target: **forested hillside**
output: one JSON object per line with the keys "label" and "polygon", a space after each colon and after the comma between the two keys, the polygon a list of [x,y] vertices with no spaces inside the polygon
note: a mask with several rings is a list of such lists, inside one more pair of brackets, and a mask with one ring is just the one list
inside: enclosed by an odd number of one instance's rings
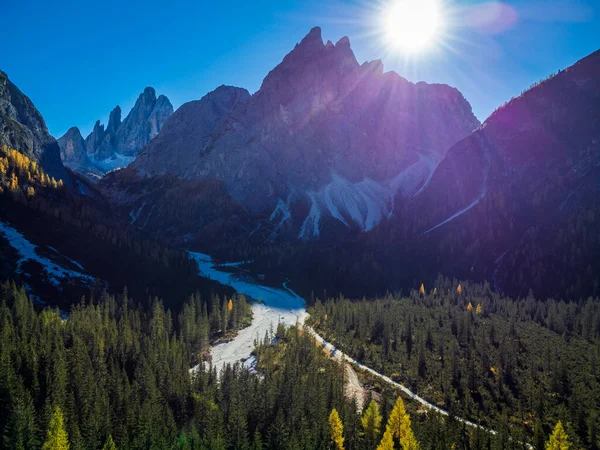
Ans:
{"label": "forested hillside", "polygon": [[434,285],[406,295],[389,295],[374,301],[351,301],[344,298],[330,299],[323,303],[317,301],[311,312],[310,324],[342,350],[366,365],[375,369],[408,386],[428,400],[461,417],[469,418],[488,427],[495,428],[508,424],[517,435],[525,436],[541,450],[545,437],[558,420],[562,420],[577,448],[598,448],[598,419],[597,412],[600,407],[600,381],[598,367],[600,360],[600,305],[597,299],[568,303],[552,300],[539,301],[531,295],[525,299],[513,300],[493,293],[488,285],[461,284],[440,277]]}
{"label": "forested hillside", "polygon": [[85,268],[85,273],[94,278],[95,282],[82,283],[73,278],[57,283],[50,282],[43,266],[30,261],[18,263],[20,257],[4,234],[0,231],[0,279],[17,279],[27,284],[29,290],[42,300],[66,310],[83,295],[88,296],[91,290],[99,296],[106,287],[114,294],[127,287],[130,293],[148,306],[154,295],[163,298],[167,306],[178,309],[189,295],[199,291],[204,297],[228,294],[232,291],[198,276],[196,265],[184,251],[170,247],[167,243],[146,235],[115,213],[99,197],[92,187],[80,180],[80,189],[85,195],[63,188],[62,181],[49,177],[37,163],[18,151],[4,146],[0,151],[0,222],[8,223],[36,245],[36,253],[53,256],[59,264],[68,267],[75,261]]}
{"label": "forested hillside", "polygon": [[[398,393],[383,386],[374,385],[368,409],[357,411],[356,402],[343,397],[343,366],[329,358],[302,329],[280,327],[257,345],[258,373],[251,373],[240,365],[227,366],[219,376],[208,366],[190,371],[199,353],[207,344],[206,337],[221,334],[223,324],[234,326],[245,306],[243,298],[234,298],[231,306],[210,314],[209,303],[197,297],[190,299],[177,318],[156,299],[150,310],[145,310],[125,294],[88,300],[75,306],[66,321],[54,310],[36,311],[23,289],[5,282],[0,287],[0,446],[7,449],[231,449],[328,449],[367,450],[400,448],[407,449],[495,449],[523,448],[518,430],[511,421],[501,422],[496,436],[482,429],[469,429],[456,420],[420,411],[415,403],[398,401]],[[567,432],[571,435],[574,426],[568,425]]]}

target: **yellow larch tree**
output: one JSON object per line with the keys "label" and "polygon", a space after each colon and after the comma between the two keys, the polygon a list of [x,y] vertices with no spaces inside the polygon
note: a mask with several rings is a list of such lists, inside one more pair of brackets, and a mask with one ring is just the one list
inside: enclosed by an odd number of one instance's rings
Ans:
{"label": "yellow larch tree", "polygon": [[331,412],[329,419],[330,427],[331,439],[335,446],[336,450],[344,450],[343,443],[344,443],[343,432],[343,425],[338,413],[334,407]]}
{"label": "yellow larch tree", "polygon": [[60,408],[56,407],[53,413],[48,427],[46,439],[42,447],[42,450],[69,450],[70,445],[68,441],[68,436],[64,424],[64,419],[63,414]]}
{"label": "yellow larch tree", "polygon": [[371,400],[361,419],[361,423],[364,431],[365,437],[369,443],[375,444],[379,438],[382,419],[377,402],[375,400]]}
{"label": "yellow larch tree", "polygon": [[394,450],[394,445],[393,436],[390,430],[386,430],[380,443],[378,447],[377,446],[377,450]]}
{"label": "yellow larch tree", "polygon": [[390,415],[386,429],[386,432],[390,432],[394,438],[398,440],[403,450],[419,450],[419,445],[413,433],[410,417],[407,413],[402,398],[398,397],[397,401]]}
{"label": "yellow larch tree", "polygon": [[10,190],[15,191],[18,189],[18,179],[15,173],[12,173],[11,176],[10,183],[9,181],[9,186]]}
{"label": "yellow larch tree", "polygon": [[425,295],[425,288],[423,282],[420,287],[420,290],[419,291],[421,295]]}
{"label": "yellow larch tree", "polygon": [[571,446],[568,436],[563,427],[561,421],[558,421],[545,447],[546,450],[570,450]]}

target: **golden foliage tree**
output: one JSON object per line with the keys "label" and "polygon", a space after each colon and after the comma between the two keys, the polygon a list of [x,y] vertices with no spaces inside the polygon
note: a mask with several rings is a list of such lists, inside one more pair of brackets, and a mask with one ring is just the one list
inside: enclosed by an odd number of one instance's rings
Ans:
{"label": "golden foliage tree", "polygon": [[377,450],[392,450],[394,449],[394,445],[393,436],[390,430],[386,430],[381,441],[381,442],[377,448]]}
{"label": "golden foliage tree", "polygon": [[481,303],[479,303],[476,308],[476,314],[481,314],[483,311]]}
{"label": "golden foliage tree", "polygon": [[343,443],[344,443],[343,432],[343,425],[338,413],[334,407],[331,412],[329,419],[330,427],[331,439],[335,446],[337,450],[344,450]]}
{"label": "golden foliage tree", "polygon": [[463,293],[462,292],[462,288],[460,284],[459,284],[457,288],[457,291],[455,291],[459,294]]}
{"label": "golden foliage tree", "polygon": [[546,450],[570,450],[571,446],[568,436],[563,427],[561,421],[558,421],[545,447]]}
{"label": "golden foliage tree", "polygon": [[233,307],[233,304],[232,299],[229,299],[227,306],[227,310],[230,311],[232,311]]}
{"label": "golden foliage tree", "polygon": [[420,287],[420,290],[419,291],[421,295],[425,295],[425,288],[423,282]]}
{"label": "golden foliage tree", "polygon": [[18,189],[18,179],[15,173],[12,173],[11,176],[10,183],[9,181],[9,186],[10,190],[15,191]]}
{"label": "golden foliage tree", "polygon": [[64,424],[63,414],[60,408],[56,407],[53,413],[48,427],[46,439],[41,450],[68,450],[70,446],[68,440],[68,436]]}
{"label": "golden foliage tree", "polygon": [[413,432],[410,417],[407,413],[402,398],[399,396],[390,416],[386,428],[386,432],[390,432],[394,438],[398,440],[403,450],[418,450],[419,446]]}
{"label": "golden foliage tree", "polygon": [[379,436],[382,419],[377,402],[371,400],[361,419],[361,423],[366,437],[369,442],[375,443]]}

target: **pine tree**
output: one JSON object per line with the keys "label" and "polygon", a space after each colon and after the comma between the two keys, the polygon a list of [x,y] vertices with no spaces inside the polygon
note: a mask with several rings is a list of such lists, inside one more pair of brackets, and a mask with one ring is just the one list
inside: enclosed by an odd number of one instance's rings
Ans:
{"label": "pine tree", "polygon": [[382,419],[377,402],[371,400],[361,419],[361,422],[367,442],[372,446],[376,443],[379,438],[380,432],[380,427]]}
{"label": "pine tree", "polygon": [[343,425],[339,416],[338,411],[334,408],[331,412],[329,418],[331,438],[332,442],[334,443],[337,450],[344,450],[343,443],[344,443],[343,432]]}
{"label": "pine tree", "polygon": [[63,414],[60,408],[56,407],[53,413],[47,432],[46,440],[43,445],[42,450],[68,450],[70,446],[68,440],[68,436],[66,430],[65,430]]}
{"label": "pine tree", "polygon": [[571,448],[571,444],[567,435],[562,425],[561,421],[558,421],[551,436],[546,444],[546,450],[568,450]]}

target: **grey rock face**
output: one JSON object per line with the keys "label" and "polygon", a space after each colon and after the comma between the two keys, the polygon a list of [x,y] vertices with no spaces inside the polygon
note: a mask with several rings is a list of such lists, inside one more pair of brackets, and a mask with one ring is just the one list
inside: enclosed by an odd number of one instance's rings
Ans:
{"label": "grey rock face", "polygon": [[246,89],[227,86],[221,86],[199,100],[189,102],[183,105],[176,111],[165,125],[160,134],[141,151],[138,157],[139,162],[135,167],[149,174],[184,173],[190,164],[197,164],[206,146],[217,137],[216,133],[220,127],[236,106],[245,102],[251,97]]}
{"label": "grey rock face", "polygon": [[152,140],[162,129],[163,125],[173,112],[173,108],[166,96],[162,95],[157,98],[153,88],[147,87],[139,97],[131,111],[121,125],[116,131],[116,137],[118,153],[128,156],[136,156],[142,148]]}
{"label": "grey rock face", "polygon": [[[139,97],[134,106],[125,119],[121,121],[122,110],[118,105],[111,111],[108,124],[106,128],[97,121],[92,131],[84,141],[84,147],[86,158],[80,155],[76,156],[70,154],[70,150],[61,145],[62,155],[68,156],[69,160],[62,160],[77,172],[87,171],[102,175],[109,170],[122,167],[135,158],[141,149],[153,139],[160,131],[167,120],[173,114],[173,108],[167,97],[162,95],[157,98],[154,88],[147,87]],[[62,143],[73,142],[68,137],[70,130],[58,142]],[[71,150],[77,152],[83,149],[78,145],[74,145]],[[75,164],[74,160],[81,163]]]}
{"label": "grey rock face", "polygon": [[62,179],[66,185],[70,185],[69,178],[61,161],[57,142],[49,133],[44,120],[29,98],[22,93],[8,78],[4,72],[0,71],[0,145],[6,145],[25,154],[39,163],[49,175],[57,179]]}
{"label": "grey rock face", "polygon": [[62,137],[57,140],[60,148],[60,156],[64,165],[79,173],[86,175],[93,178],[101,175],[101,172],[94,166],[87,153],[86,148],[86,143],[77,127],[71,127]]}
{"label": "grey rock face", "polygon": [[392,71],[384,74],[382,62],[376,61],[359,65],[345,36],[336,43],[323,44],[320,28],[314,28],[266,77],[259,91],[249,98],[232,97],[233,90],[217,89],[195,104],[184,105],[167,124],[163,133],[146,147],[130,168],[142,176],[174,175],[182,179],[216,179],[224,183],[230,195],[241,204],[260,214],[268,214],[279,223],[290,220],[291,205],[297,201],[308,202],[310,211],[299,231],[302,237],[318,234],[320,217],[328,215],[348,225],[352,222],[366,229],[391,212],[394,196],[399,192],[412,195],[426,184],[447,149],[480,125],[460,91],[445,85],[413,84]]}
{"label": "grey rock face", "polygon": [[95,151],[102,143],[104,139],[105,133],[105,128],[103,124],[100,124],[100,120],[97,120],[94,126],[93,131],[89,134],[85,140],[86,151],[88,155],[94,155]]}

